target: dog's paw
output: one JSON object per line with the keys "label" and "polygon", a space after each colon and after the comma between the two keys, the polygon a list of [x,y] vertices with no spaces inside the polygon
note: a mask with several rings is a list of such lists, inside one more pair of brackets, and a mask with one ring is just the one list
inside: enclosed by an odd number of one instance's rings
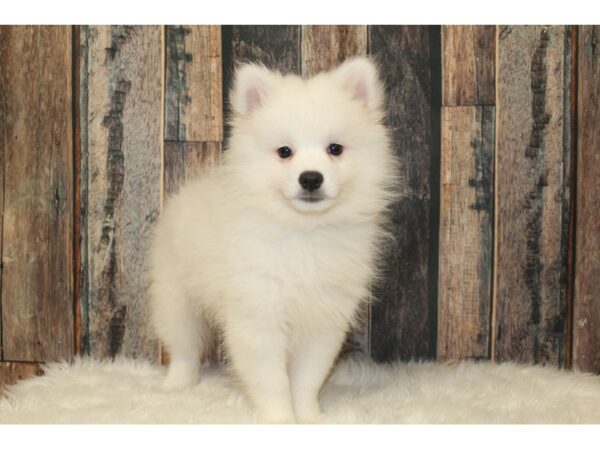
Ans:
{"label": "dog's paw", "polygon": [[190,388],[197,384],[199,376],[198,372],[194,369],[184,366],[178,366],[177,365],[169,367],[167,375],[162,384],[162,389],[168,391],[178,390]]}

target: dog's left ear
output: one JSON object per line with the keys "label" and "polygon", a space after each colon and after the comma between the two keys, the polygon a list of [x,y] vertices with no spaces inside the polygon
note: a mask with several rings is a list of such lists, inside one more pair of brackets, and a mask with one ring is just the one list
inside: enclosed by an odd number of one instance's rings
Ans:
{"label": "dog's left ear", "polygon": [[374,62],[368,58],[364,57],[356,57],[347,60],[332,72],[336,80],[350,95],[355,100],[362,102],[364,106],[371,110],[379,110],[382,106],[384,89],[378,75],[377,68]]}

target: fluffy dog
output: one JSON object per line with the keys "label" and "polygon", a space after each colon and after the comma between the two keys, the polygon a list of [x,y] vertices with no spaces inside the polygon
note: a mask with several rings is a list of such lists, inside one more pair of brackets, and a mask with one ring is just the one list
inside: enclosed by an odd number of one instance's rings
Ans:
{"label": "fluffy dog", "polygon": [[231,364],[255,406],[261,422],[314,422],[322,419],[317,397],[361,304],[369,298],[369,285],[377,271],[377,261],[385,231],[386,211],[397,192],[397,167],[384,123],[384,91],[375,66],[368,58],[353,58],[331,71],[307,79],[281,74],[251,63],[237,68],[231,98],[232,115],[230,144],[224,153],[223,163],[189,184],[168,201],[155,233],[151,258],[153,326],[171,356],[165,386],[171,389],[196,384],[200,371],[199,359],[215,327],[221,328]]}

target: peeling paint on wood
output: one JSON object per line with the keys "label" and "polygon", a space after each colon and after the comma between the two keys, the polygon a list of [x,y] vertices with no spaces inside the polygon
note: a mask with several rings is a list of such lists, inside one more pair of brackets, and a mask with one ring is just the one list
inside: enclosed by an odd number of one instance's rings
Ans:
{"label": "peeling paint on wood", "polygon": [[442,109],[441,198],[440,236],[439,305],[437,357],[442,360],[452,360],[468,358],[489,358],[492,261],[494,128],[494,106],[479,107],[470,106],[466,107],[446,107]]}
{"label": "peeling paint on wood", "polygon": [[517,26],[499,28],[498,53],[496,183],[496,248],[494,332],[495,330],[494,357],[498,360],[507,360],[564,365],[566,320],[565,281],[566,256],[563,245],[568,223],[563,213],[564,205],[568,200],[565,175],[569,162],[569,148],[565,134],[568,129],[569,116],[564,114],[565,106],[569,104],[568,89],[565,78],[565,55],[570,50],[565,44],[565,27]]}
{"label": "peeling paint on wood", "polygon": [[86,347],[90,354],[100,357],[112,357],[118,354],[158,360],[158,346],[149,329],[148,310],[147,255],[151,231],[159,213],[162,197],[162,123],[163,119],[162,76],[162,29],[157,26],[94,26],[82,28],[82,42],[85,42],[82,66],[86,69],[82,75],[85,85],[81,95],[85,102],[82,112],[82,162],[87,165],[81,169],[86,217],[83,223],[82,265],[86,268],[82,305],[87,317],[83,319]]}
{"label": "peeling paint on wood", "polygon": [[223,137],[222,114],[222,62],[221,55],[222,47],[220,26],[166,26],[166,70],[165,103],[165,141],[221,141]]}

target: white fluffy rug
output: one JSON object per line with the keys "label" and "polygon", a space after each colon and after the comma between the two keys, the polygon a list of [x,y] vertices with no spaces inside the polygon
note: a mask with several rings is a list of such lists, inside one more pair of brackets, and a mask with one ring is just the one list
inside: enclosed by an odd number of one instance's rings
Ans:
{"label": "white fluffy rug", "polygon": [[[600,423],[600,377],[548,368],[486,363],[463,363],[448,365],[429,363],[415,363],[378,366],[370,362],[345,361],[341,364],[329,380],[321,393],[320,401],[329,423]],[[0,401],[0,423],[251,423],[255,421],[249,404],[240,388],[229,375],[213,369],[205,372],[200,383],[193,389],[165,394],[159,386],[166,369],[143,362],[119,359],[111,363],[88,359],[77,359],[72,365],[56,363],[46,367],[44,376],[23,381],[9,388],[7,397]]]}

